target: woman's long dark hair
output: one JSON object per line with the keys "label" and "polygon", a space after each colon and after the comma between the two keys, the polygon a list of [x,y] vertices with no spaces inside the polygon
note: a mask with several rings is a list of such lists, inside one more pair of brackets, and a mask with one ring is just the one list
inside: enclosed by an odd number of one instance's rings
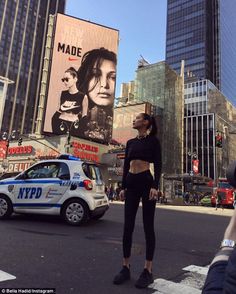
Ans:
{"label": "woman's long dark hair", "polygon": [[[98,49],[94,49],[85,53],[82,59],[80,69],[79,67],[78,74],[78,81],[77,85],[79,90],[85,94],[88,94],[88,85],[90,81],[94,76],[94,67],[96,67],[96,69],[100,69],[101,64],[103,60],[108,60],[114,62],[115,66],[117,63],[117,58],[115,53],[106,49],[102,47]],[[97,77],[97,83],[99,79]],[[96,82],[94,86],[95,88],[96,84]]]}
{"label": "woman's long dark hair", "polygon": [[149,124],[148,123],[147,129],[150,129],[150,131],[149,135],[152,136],[156,136],[157,134],[157,127],[156,122],[154,117],[149,115],[150,114],[145,113],[141,113],[143,117],[144,120],[148,120]]}

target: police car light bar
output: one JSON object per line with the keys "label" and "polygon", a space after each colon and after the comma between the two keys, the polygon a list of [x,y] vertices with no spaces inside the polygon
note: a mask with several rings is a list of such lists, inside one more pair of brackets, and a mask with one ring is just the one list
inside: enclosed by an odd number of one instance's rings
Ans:
{"label": "police car light bar", "polygon": [[80,158],[74,156],[69,154],[62,154],[58,156],[57,159],[71,160],[80,161]]}

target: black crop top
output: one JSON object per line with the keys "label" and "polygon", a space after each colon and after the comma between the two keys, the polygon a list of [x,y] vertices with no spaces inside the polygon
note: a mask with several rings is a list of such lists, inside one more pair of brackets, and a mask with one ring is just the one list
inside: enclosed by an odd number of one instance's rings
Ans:
{"label": "black crop top", "polygon": [[130,139],[127,143],[125,153],[124,169],[123,171],[122,188],[125,189],[126,187],[126,177],[129,171],[130,165],[130,161],[137,159],[145,161],[150,163],[154,163],[154,178],[153,185],[152,187],[157,189],[159,185],[159,183],[161,172],[162,165],[161,154],[161,148],[159,140],[154,136],[152,136],[148,135],[147,137],[140,139],[136,138]]}

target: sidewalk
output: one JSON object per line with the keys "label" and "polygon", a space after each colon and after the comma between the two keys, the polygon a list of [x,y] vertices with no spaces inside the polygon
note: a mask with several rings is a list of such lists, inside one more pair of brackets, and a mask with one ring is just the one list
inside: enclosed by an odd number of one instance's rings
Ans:
{"label": "sidewalk", "polygon": [[165,209],[190,212],[198,213],[215,215],[222,216],[226,216],[230,217],[233,215],[234,211],[234,209],[224,208],[222,211],[222,208],[218,208],[216,211],[215,207],[193,206],[195,205],[177,206],[176,206],[161,204],[157,203],[157,207],[161,209]]}
{"label": "sidewalk", "polygon": [[[219,209],[215,210],[215,207],[209,207],[189,205],[180,205],[182,206],[167,204],[163,204],[157,203],[156,206],[157,208],[162,209],[172,210],[179,211],[184,211],[189,212],[206,214],[222,216],[226,216],[230,217],[233,215],[234,211],[234,209],[232,209],[224,208],[222,211],[222,208],[217,208]],[[124,204],[124,202],[120,201],[112,201],[114,202],[110,202],[110,204]]]}

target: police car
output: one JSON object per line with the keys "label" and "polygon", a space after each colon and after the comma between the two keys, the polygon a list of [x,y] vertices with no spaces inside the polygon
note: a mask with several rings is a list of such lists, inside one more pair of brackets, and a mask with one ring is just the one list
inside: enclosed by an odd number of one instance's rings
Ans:
{"label": "police car", "polygon": [[58,159],[41,161],[35,164],[14,178],[2,180],[0,182],[0,219],[4,219],[8,217],[13,213],[32,213],[52,215],[61,215],[64,220],[69,224],[74,225],[79,225],[86,222],[91,218],[98,219],[104,215],[109,206],[109,202],[104,190],[104,185],[99,168],[96,164],[86,162],[74,157],[67,155],[60,155]]}

